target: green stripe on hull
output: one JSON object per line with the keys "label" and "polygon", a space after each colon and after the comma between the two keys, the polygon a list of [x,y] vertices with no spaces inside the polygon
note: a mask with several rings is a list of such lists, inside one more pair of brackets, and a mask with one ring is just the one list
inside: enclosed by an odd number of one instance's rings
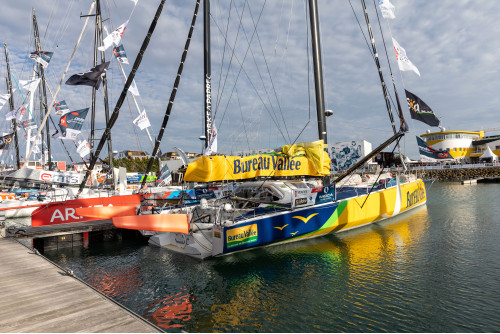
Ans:
{"label": "green stripe on hull", "polygon": [[347,206],[348,200],[347,200],[339,202],[337,207],[328,220],[317,230],[316,231],[305,234],[298,237],[295,239],[307,238],[324,234],[328,233],[331,231],[323,232],[326,229],[332,230],[332,232],[335,228],[334,227],[338,220],[338,219],[343,212],[344,210]]}

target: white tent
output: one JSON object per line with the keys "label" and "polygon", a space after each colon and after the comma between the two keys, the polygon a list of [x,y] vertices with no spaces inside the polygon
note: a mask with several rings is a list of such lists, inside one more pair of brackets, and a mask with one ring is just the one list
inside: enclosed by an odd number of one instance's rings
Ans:
{"label": "white tent", "polygon": [[405,156],[404,162],[408,164],[409,163],[419,163],[419,161],[416,161],[412,160],[407,156]]}
{"label": "white tent", "polygon": [[487,148],[483,154],[483,155],[480,156],[480,159],[484,159],[491,158],[493,162],[494,161],[498,160],[498,156],[494,154],[491,150],[489,146],[487,146]]}

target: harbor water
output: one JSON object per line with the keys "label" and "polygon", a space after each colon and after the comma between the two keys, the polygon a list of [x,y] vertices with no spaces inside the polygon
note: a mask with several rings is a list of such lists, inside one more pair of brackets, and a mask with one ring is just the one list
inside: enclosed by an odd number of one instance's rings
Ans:
{"label": "harbor water", "polygon": [[500,296],[500,184],[462,185],[458,183],[434,183],[428,191],[427,205],[396,218],[348,232],[305,241],[269,247],[202,261],[171,253],[167,250],[150,246],[143,242],[119,241],[93,245],[87,249],[77,248],[46,252],[46,256],[104,293],[167,331],[212,332],[500,332]]}

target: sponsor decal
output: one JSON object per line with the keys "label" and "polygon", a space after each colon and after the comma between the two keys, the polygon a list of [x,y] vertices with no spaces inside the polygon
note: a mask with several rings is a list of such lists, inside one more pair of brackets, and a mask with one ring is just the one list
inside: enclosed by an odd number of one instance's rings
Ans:
{"label": "sponsor decal", "polygon": [[425,192],[422,185],[420,183],[418,186],[418,189],[416,189],[410,193],[410,191],[407,192],[407,208],[412,206],[418,203],[422,200],[423,200],[425,196]]}
{"label": "sponsor decal", "polygon": [[298,171],[301,169],[302,161],[298,160],[293,157],[264,156],[263,156],[241,161],[240,159],[235,159],[233,163],[233,169],[235,175],[243,173],[260,171],[264,170],[269,171]]}
{"label": "sponsor decal", "polygon": [[230,229],[226,231],[227,239],[226,237],[227,248],[231,248],[255,242],[257,242],[258,238],[258,229],[257,224],[247,225],[247,226]]}

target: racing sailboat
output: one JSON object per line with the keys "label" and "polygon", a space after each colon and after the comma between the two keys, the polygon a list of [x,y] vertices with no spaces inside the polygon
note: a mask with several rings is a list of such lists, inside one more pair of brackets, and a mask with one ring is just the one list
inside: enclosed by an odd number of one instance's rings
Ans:
{"label": "racing sailboat", "polygon": [[[221,198],[202,198],[199,204],[180,207],[165,206],[142,211],[139,216],[128,216],[114,217],[113,222],[116,227],[143,230],[149,237],[150,244],[166,248],[172,251],[201,259],[270,245],[296,241],[348,230],[386,219],[426,204],[426,190],[422,180],[403,175],[399,177],[383,179],[371,187],[346,187],[337,190],[337,184],[373,156],[401,138],[408,129],[401,111],[400,129],[390,138],[348,170],[331,182],[329,177],[330,171],[330,159],[324,149],[327,139],[320,48],[317,0],[309,0],[310,27],[312,44],[318,131],[319,140],[315,142],[286,145],[272,153],[245,157],[213,156],[203,156],[188,165],[184,180],[194,182],[215,182],[240,181],[234,191]],[[209,0],[204,0],[205,12],[209,7]]]}

